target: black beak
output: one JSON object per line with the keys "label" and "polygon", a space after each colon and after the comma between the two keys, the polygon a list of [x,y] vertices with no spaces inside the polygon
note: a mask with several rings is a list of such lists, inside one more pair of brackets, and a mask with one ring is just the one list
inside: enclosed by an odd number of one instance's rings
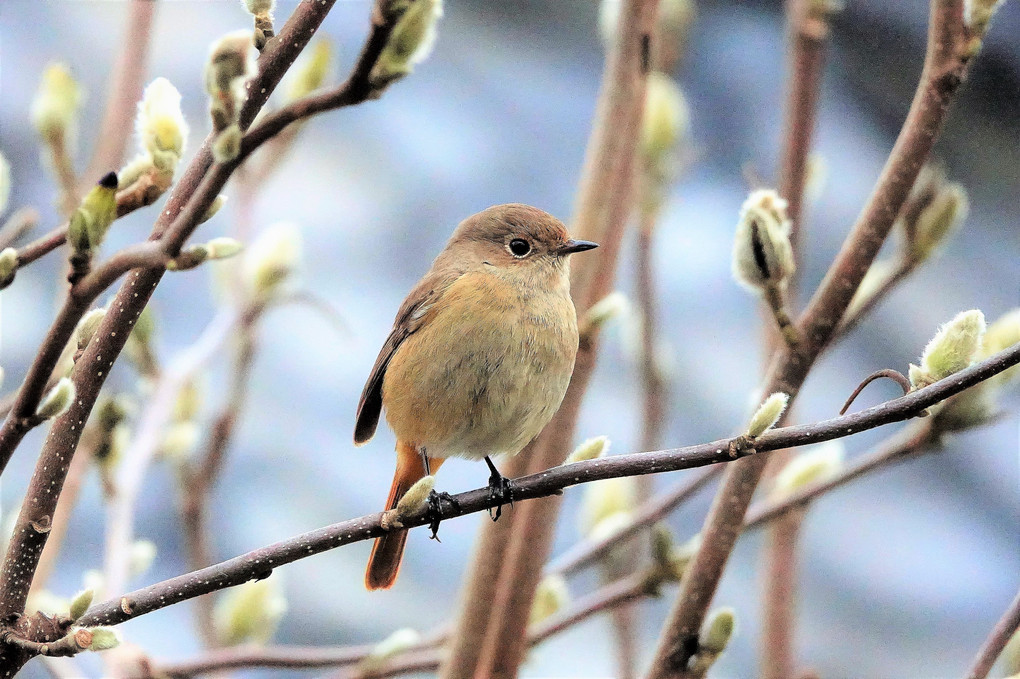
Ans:
{"label": "black beak", "polygon": [[589,241],[572,239],[568,240],[556,250],[556,254],[563,255],[590,250],[599,247],[597,243]]}

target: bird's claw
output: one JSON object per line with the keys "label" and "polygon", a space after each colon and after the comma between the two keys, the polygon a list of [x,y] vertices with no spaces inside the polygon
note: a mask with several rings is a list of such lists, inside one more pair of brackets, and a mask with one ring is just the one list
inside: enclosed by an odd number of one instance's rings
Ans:
{"label": "bird's claw", "polygon": [[494,473],[490,476],[488,486],[490,502],[497,502],[495,506],[489,508],[489,514],[493,521],[497,521],[500,518],[503,504],[509,504],[512,509],[513,505],[513,484],[510,479],[494,471]]}
{"label": "bird's claw", "polygon": [[428,526],[431,531],[430,539],[434,539],[441,542],[438,537],[438,531],[440,524],[444,517],[442,506],[443,501],[448,501],[453,508],[459,508],[459,502],[451,495],[447,492],[439,492],[432,490],[426,498]]}

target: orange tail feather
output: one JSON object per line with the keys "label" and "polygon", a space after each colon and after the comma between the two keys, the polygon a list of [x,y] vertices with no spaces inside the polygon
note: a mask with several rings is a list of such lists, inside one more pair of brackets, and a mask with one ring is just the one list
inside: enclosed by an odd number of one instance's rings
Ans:
{"label": "orange tail feather", "polygon": [[[376,539],[368,563],[365,580],[367,590],[387,589],[391,587],[397,578],[407,537],[407,530],[394,530]],[[387,510],[393,509],[408,489],[415,483],[426,475],[424,465],[416,446],[398,440],[397,445],[397,464],[386,507]],[[431,473],[436,472],[444,460],[440,458],[429,458],[429,464]]]}

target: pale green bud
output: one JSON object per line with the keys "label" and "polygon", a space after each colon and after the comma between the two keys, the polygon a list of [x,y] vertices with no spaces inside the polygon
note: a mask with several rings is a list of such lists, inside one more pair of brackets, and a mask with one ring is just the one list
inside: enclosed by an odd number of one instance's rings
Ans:
{"label": "pale green bud", "polygon": [[590,534],[596,525],[616,513],[629,513],[637,505],[637,480],[633,477],[619,477],[596,481],[585,485],[585,489],[579,519],[582,533],[586,535]]}
{"label": "pale green bud", "polygon": [[292,75],[286,91],[286,100],[290,102],[304,98],[323,85],[330,71],[333,58],[333,46],[328,39],[320,38],[315,43],[301,58],[291,70]]}
{"label": "pale green bud", "polygon": [[242,0],[242,4],[252,15],[267,14],[272,13],[275,7],[275,0]]}
{"label": "pale green bud", "polygon": [[31,119],[33,125],[42,138],[48,140],[55,140],[73,134],[82,98],[82,92],[66,64],[56,62],[48,65],[43,74],[31,106]]}
{"label": "pale green bud", "polygon": [[0,288],[4,287],[12,282],[16,273],[19,264],[17,250],[11,246],[0,251]]}
{"label": "pale green bud", "polygon": [[948,183],[932,199],[930,203],[921,211],[917,218],[912,249],[913,256],[919,261],[924,261],[937,251],[940,247],[965,219],[969,210],[969,202],[964,188],[958,183]]}
{"label": "pale green bud", "polygon": [[299,264],[301,252],[301,243],[300,232],[294,224],[278,223],[264,230],[246,250],[242,265],[242,274],[247,288],[255,298],[264,299],[273,296],[294,272]]}
{"label": "pale green bud", "polygon": [[370,674],[382,668],[386,661],[400,653],[416,646],[421,642],[421,637],[418,632],[410,628],[402,628],[393,632],[385,639],[377,644],[371,651],[358,665],[358,673],[363,674]]}
{"label": "pale green bud", "polygon": [[919,388],[938,381],[971,365],[978,355],[986,325],[983,314],[979,309],[959,313],[952,321],[941,327],[935,336],[927,345],[922,355],[920,367],[911,366],[909,376],[914,387]]}
{"label": "pale green bud", "polygon": [[429,495],[433,491],[435,484],[435,476],[429,475],[420,479],[411,486],[400,499],[397,504],[396,509],[397,515],[401,517],[407,516],[417,511],[423,507]]}
{"label": "pale green bud", "polygon": [[[142,100],[139,104],[136,120],[136,130],[141,145],[154,159],[158,157],[165,163],[169,158],[174,166],[183,155],[188,133],[188,127],[181,111],[181,96],[175,87],[166,78],[160,77],[152,81],[145,89]],[[168,169],[173,172],[173,166]]]}
{"label": "pale green bud", "polygon": [[102,627],[88,628],[92,635],[92,641],[89,646],[89,650],[97,652],[112,649],[116,647],[122,642],[119,633],[112,628]]}
{"label": "pale green bud", "polygon": [[276,573],[268,578],[242,584],[227,591],[216,604],[214,615],[214,624],[218,639],[225,645],[233,645],[247,642],[263,644],[271,639],[287,609],[287,604],[280,585],[280,576]]}
{"label": "pale green bud", "polygon": [[68,228],[68,242],[77,253],[87,252],[97,247],[102,243],[109,228],[117,216],[117,206],[116,193],[118,185],[117,174],[110,172],[102,178],[98,184],[90,190],[83,199],[81,205],[72,213]]}
{"label": "pale green bud", "polygon": [[242,132],[237,124],[235,123],[229,125],[220,132],[213,142],[212,147],[212,153],[216,162],[223,163],[234,160],[239,155],[242,141]]}
{"label": "pale green bud", "polygon": [[204,223],[216,215],[223,205],[227,202],[228,198],[225,194],[219,194],[212,202],[209,207],[203,215],[199,223]]}
{"label": "pale green bud", "polygon": [[0,153],[0,215],[6,210],[8,204],[11,187],[11,171],[10,164],[4,156]]}
{"label": "pale green bud", "polygon": [[533,626],[552,616],[565,607],[570,602],[570,596],[566,580],[559,574],[550,574],[542,578],[536,589],[529,615],[528,626]]}
{"label": "pale green bud", "polygon": [[631,307],[626,295],[619,291],[615,291],[610,293],[590,306],[579,325],[587,332],[601,328],[608,322],[627,313]]}
{"label": "pale green bud", "polygon": [[599,458],[604,456],[608,452],[611,442],[607,436],[600,436],[587,439],[577,446],[564,462],[566,464]]}
{"label": "pale green bud", "polygon": [[732,273],[737,282],[752,291],[761,291],[768,285],[784,285],[795,269],[792,247],[790,240],[790,223],[786,215],[787,201],[779,196],[774,190],[754,190],[743,205],[737,227],[732,260]]}
{"label": "pale green bud", "polygon": [[132,159],[118,171],[118,188],[122,190],[131,186],[142,177],[146,175],[155,168],[154,159],[150,153],[146,152],[141,152]]}
{"label": "pale green bud", "polygon": [[[385,85],[412,72],[414,66],[424,61],[432,51],[436,37],[436,25],[443,12],[442,0],[417,0],[404,10],[392,32],[386,46],[380,55],[370,75],[371,82],[377,87]],[[391,7],[398,3],[391,2]]]}
{"label": "pale green bud", "polygon": [[36,412],[37,417],[44,420],[59,416],[65,412],[73,402],[76,394],[75,384],[67,377],[61,377],[57,383],[43,398]]}
{"label": "pale green bud", "polygon": [[80,618],[87,611],[93,600],[94,596],[94,590],[90,589],[86,589],[75,595],[70,604],[69,609],[69,616],[73,622]]}
{"label": "pale green bud", "polygon": [[838,439],[820,444],[802,452],[789,461],[775,478],[771,494],[773,499],[785,498],[804,488],[830,479],[843,469],[845,448]]}
{"label": "pale green bud", "polygon": [[132,543],[129,560],[130,560],[130,573],[134,577],[144,574],[151,566],[157,554],[156,544],[148,540],[137,540]]}
{"label": "pale green bud", "polygon": [[723,607],[712,612],[699,638],[699,647],[703,651],[717,655],[724,651],[735,631],[736,625],[735,610],[729,607]]}
{"label": "pale green bud", "polygon": [[224,259],[232,257],[240,253],[243,248],[242,243],[235,239],[227,237],[219,237],[211,240],[205,244],[209,259]]}
{"label": "pale green bud", "polygon": [[653,164],[661,162],[687,134],[689,123],[688,106],[680,89],[670,77],[658,72],[652,72],[647,76],[646,94],[643,117],[641,139],[641,151],[646,161]]}
{"label": "pale green bud", "polygon": [[785,410],[789,400],[789,396],[781,392],[777,392],[768,396],[752,417],[747,428],[746,435],[752,438],[759,436],[773,427],[778,421]]}
{"label": "pale green bud", "polygon": [[964,0],[963,7],[963,14],[964,24],[977,34],[982,35],[986,32],[988,24],[993,16],[1001,5],[1003,4],[1004,0]]}
{"label": "pale green bud", "polygon": [[79,321],[75,331],[77,344],[79,350],[84,350],[95,334],[106,315],[106,308],[98,308],[90,311]]}
{"label": "pale green bud", "polygon": [[172,425],[167,428],[164,434],[160,450],[163,456],[174,461],[181,461],[188,458],[197,445],[201,437],[201,430],[195,422],[182,422]]}
{"label": "pale green bud", "polygon": [[244,81],[254,75],[256,52],[253,45],[251,32],[247,30],[238,30],[224,35],[212,45],[206,67],[206,87],[209,94],[215,97],[233,97],[231,105],[235,106],[244,100]]}

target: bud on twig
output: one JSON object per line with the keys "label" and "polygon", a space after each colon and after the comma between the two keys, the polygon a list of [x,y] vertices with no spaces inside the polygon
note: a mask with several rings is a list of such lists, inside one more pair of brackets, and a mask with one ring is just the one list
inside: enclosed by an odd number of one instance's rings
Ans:
{"label": "bud on twig", "polygon": [[958,183],[948,182],[944,171],[936,165],[927,165],[922,168],[896,221],[897,227],[903,235],[904,248],[903,257],[914,266],[925,261],[939,250],[966,217],[969,205],[965,189]]}
{"label": "bud on twig", "polygon": [[362,674],[370,674],[382,668],[386,661],[398,654],[415,646],[421,642],[421,636],[417,631],[410,628],[402,628],[393,632],[385,639],[377,644],[372,650],[358,665],[358,671]]}
{"label": "bud on twig", "polygon": [[254,45],[260,52],[265,45],[268,39],[274,36],[273,19],[273,11],[275,7],[275,0],[242,0],[242,3],[245,7],[254,17],[254,30],[252,38]]}
{"label": "bud on twig", "polygon": [[763,294],[784,337],[790,345],[798,342],[797,333],[786,309],[785,290],[789,279],[795,271],[795,266],[790,236],[791,226],[786,214],[787,202],[774,191],[762,189],[752,192],[743,205],[737,227],[732,259],[732,272],[737,282],[751,291]]}
{"label": "bud on twig", "polygon": [[227,591],[217,603],[215,610],[214,621],[217,636],[224,645],[233,645],[245,642],[263,644],[271,639],[287,609],[287,604],[280,587],[280,575],[273,575],[266,579],[245,583]]}
{"label": "bud on twig", "polygon": [[927,344],[921,358],[921,367],[910,364],[909,375],[911,383],[915,389],[932,384],[971,365],[977,357],[985,330],[984,314],[978,309],[959,313],[952,321],[941,327],[933,339]]}
{"label": "bud on twig", "polygon": [[229,162],[239,155],[242,134],[238,124],[241,107],[247,97],[246,85],[255,72],[255,52],[251,34],[245,31],[235,31],[224,36],[213,44],[205,72],[206,88],[210,96],[210,114],[216,136],[212,145],[213,156],[217,162]]}
{"label": "bud on twig", "polygon": [[429,495],[433,490],[435,485],[436,479],[434,475],[429,475],[420,479],[411,486],[399,500],[395,509],[398,517],[403,518],[417,511],[423,507]]}
{"label": "bud on twig", "polygon": [[119,634],[115,629],[104,627],[96,627],[94,628],[87,628],[92,634],[91,644],[88,646],[89,650],[96,652],[107,650],[117,647],[122,642]]}
{"label": "bud on twig", "polygon": [[94,596],[94,591],[91,589],[87,589],[80,592],[73,598],[69,607],[69,616],[73,622],[82,617],[92,603]]}
{"label": "bud on twig", "polygon": [[235,239],[227,237],[219,237],[211,240],[204,245],[209,259],[224,259],[232,257],[240,253],[243,248],[241,242]]}
{"label": "bud on twig", "polygon": [[153,161],[153,165],[172,177],[176,167],[183,155],[188,134],[188,126],[181,111],[181,96],[175,87],[165,78],[159,77],[152,81],[145,89],[142,100],[139,104],[136,120],[136,129],[141,147]]}
{"label": "bud on twig", "polygon": [[216,215],[223,205],[227,202],[228,198],[225,194],[219,194],[213,201],[207,209],[198,223],[200,224],[204,223]]}
{"label": "bud on twig", "polygon": [[1001,5],[1003,4],[1004,0],[964,0],[963,11],[964,24],[979,36],[983,36],[991,19]]}
{"label": "bud on twig", "polygon": [[773,499],[779,499],[791,496],[802,488],[824,481],[836,475],[843,468],[844,446],[839,440],[833,440],[813,447],[798,454],[789,461],[775,478],[771,494]]}
{"label": "bud on twig", "polygon": [[61,377],[57,383],[45,396],[40,403],[35,416],[41,420],[54,418],[64,413],[70,406],[74,400],[76,391],[74,383],[67,377]]}
{"label": "bud on twig", "polygon": [[443,12],[442,0],[416,0],[410,4],[401,0],[389,0],[387,11],[401,13],[385,47],[379,57],[370,75],[370,81],[374,87],[381,88],[412,72],[414,66],[424,61],[430,54],[436,38],[436,25]]}
{"label": "bud on twig", "polygon": [[14,279],[19,262],[16,248],[8,247],[0,251],[0,289],[7,287]]}
{"label": "bud on twig", "polygon": [[746,432],[746,436],[754,438],[764,433],[776,424],[784,412],[789,400],[789,396],[781,392],[777,392],[770,395],[761,405],[751,418]]}
{"label": "bud on twig", "polygon": [[577,446],[571,454],[566,459],[563,464],[568,464],[602,457],[608,452],[611,442],[607,436],[600,436],[587,439]]}
{"label": "bud on twig", "polygon": [[72,214],[69,221],[67,240],[76,254],[87,255],[100,246],[110,226],[117,217],[116,191],[118,186],[117,174],[111,172],[104,176],[102,180],[86,194],[81,204]]}
{"label": "bud on twig", "polygon": [[242,141],[242,133],[238,124],[232,123],[222,130],[212,143],[212,153],[215,160],[221,163],[232,161],[239,155]]}
{"label": "bud on twig", "polygon": [[89,343],[105,317],[106,313],[106,308],[99,308],[89,311],[79,322],[75,331],[77,346],[79,351],[83,351]]}
{"label": "bud on twig", "polygon": [[653,71],[648,76],[641,134],[640,155],[641,160],[640,207],[646,215],[653,215],[658,212],[673,174],[677,149],[687,133],[689,118],[687,104],[679,88],[669,76]]}
{"label": "bud on twig", "polygon": [[570,597],[566,580],[559,574],[550,574],[542,578],[536,589],[529,616],[528,626],[533,626],[545,620],[555,614],[569,603]]}
{"label": "bud on twig", "polygon": [[286,101],[291,102],[304,98],[322,86],[330,72],[333,55],[333,48],[331,42],[324,38],[319,38],[311,48],[299,60],[291,70],[292,76],[286,90]]}
{"label": "bud on twig", "polygon": [[32,123],[38,133],[48,143],[62,143],[69,144],[74,135],[78,112],[82,98],[81,90],[66,64],[57,62],[49,64],[44,72],[31,107],[31,117]]}
{"label": "bud on twig", "polygon": [[724,607],[712,612],[699,637],[697,654],[691,659],[692,673],[696,676],[703,676],[726,648],[735,631],[736,624],[735,611],[729,607]]}

